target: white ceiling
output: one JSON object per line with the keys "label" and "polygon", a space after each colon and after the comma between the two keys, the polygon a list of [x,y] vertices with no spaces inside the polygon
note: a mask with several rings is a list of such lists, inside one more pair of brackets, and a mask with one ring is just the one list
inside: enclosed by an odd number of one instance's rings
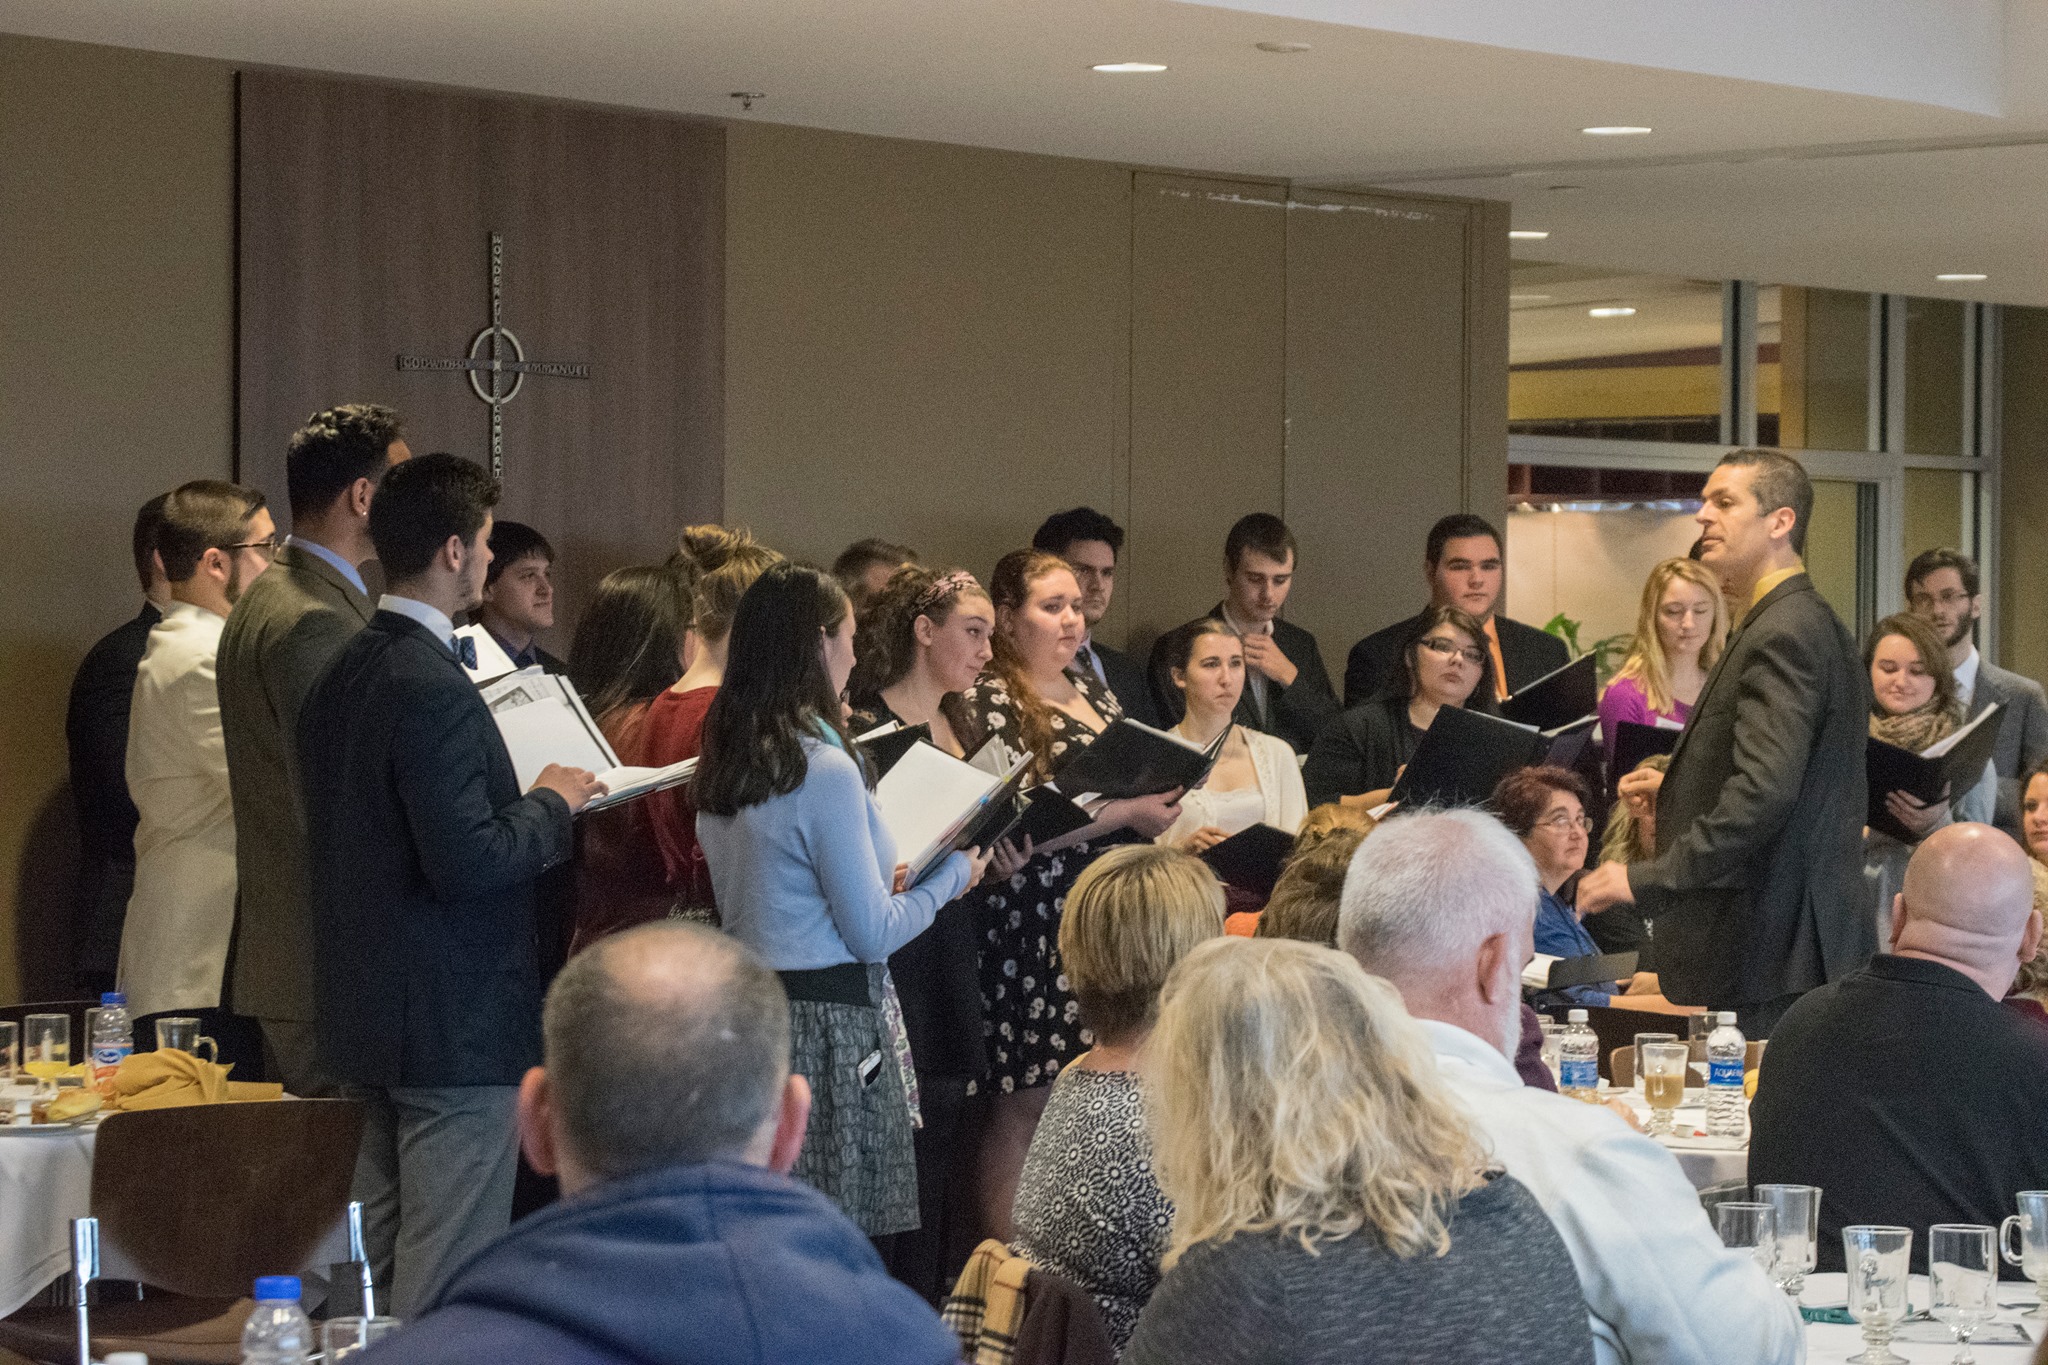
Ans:
{"label": "white ceiling", "polygon": [[[1512,200],[1517,224],[1552,232],[1516,255],[1668,276],[1721,276],[2048,305],[2048,0],[1629,0],[1228,0],[1228,5],[1142,0],[430,0],[0,0],[0,31],[606,103],[1344,186],[1384,185]],[[1161,76],[1097,76],[1090,64],[1130,58],[1170,64]],[[1617,121],[1655,126],[1648,138],[1589,139],[1578,128]],[[1983,285],[1935,285],[1931,276],[1952,269],[1989,272]],[[1308,42],[1311,51],[1283,56],[1255,50],[1259,41]],[[728,91],[766,91],[751,115],[738,115]]]}

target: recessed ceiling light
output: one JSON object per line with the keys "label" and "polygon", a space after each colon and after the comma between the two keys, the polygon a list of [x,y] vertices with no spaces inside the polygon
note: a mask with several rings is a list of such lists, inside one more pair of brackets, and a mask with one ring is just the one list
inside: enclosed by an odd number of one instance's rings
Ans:
{"label": "recessed ceiling light", "polygon": [[1127,61],[1092,65],[1091,70],[1099,73],[1112,74],[1140,74],[1159,73],[1168,70],[1167,65],[1145,62]]}
{"label": "recessed ceiling light", "polygon": [[1278,54],[1294,54],[1311,50],[1311,45],[1304,42],[1278,41],[1256,42],[1255,47],[1261,51]]}
{"label": "recessed ceiling light", "polygon": [[1542,302],[1551,300],[1553,296],[1549,294],[1539,293],[1510,293],[1509,297],[1510,303]]}
{"label": "recessed ceiling light", "polygon": [[1619,125],[1588,126],[1579,130],[1584,134],[1598,136],[1615,136],[1646,135],[1653,132],[1652,128],[1645,126]]}
{"label": "recessed ceiling light", "polygon": [[1988,275],[1984,273],[1942,273],[1935,276],[1936,280],[1943,282],[1974,282],[1988,280]]}
{"label": "recessed ceiling light", "polygon": [[1550,234],[1547,230],[1510,230],[1509,237],[1514,240],[1546,240]]}
{"label": "recessed ceiling light", "polygon": [[1600,306],[1587,309],[1588,316],[1596,318],[1611,318],[1632,316],[1636,314],[1637,309],[1631,306]]}

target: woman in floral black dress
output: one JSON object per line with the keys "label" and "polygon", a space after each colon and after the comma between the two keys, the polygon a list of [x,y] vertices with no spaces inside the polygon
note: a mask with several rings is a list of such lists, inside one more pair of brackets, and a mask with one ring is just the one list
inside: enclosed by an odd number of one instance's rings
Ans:
{"label": "woman in floral black dress", "polygon": [[[973,887],[963,899],[974,904],[980,933],[980,969],[988,1059],[989,1122],[982,1149],[979,1189],[985,1234],[1008,1240],[1016,1183],[1050,1084],[1062,1066],[1090,1046],[1058,958],[1057,939],[1066,891],[1092,859],[1115,843],[1154,838],[1176,818],[1178,793],[1105,803],[1089,827],[1036,849],[1020,850],[1028,856],[1010,876]],[[1087,744],[1121,713],[1113,696],[1087,676],[1067,670],[1084,635],[1078,584],[1064,561],[1043,552],[1019,549],[999,560],[988,587],[996,612],[993,662],[976,685],[953,699],[954,728],[970,750],[992,733],[1014,750],[1031,754],[1033,780],[1049,777],[1068,753]]]}

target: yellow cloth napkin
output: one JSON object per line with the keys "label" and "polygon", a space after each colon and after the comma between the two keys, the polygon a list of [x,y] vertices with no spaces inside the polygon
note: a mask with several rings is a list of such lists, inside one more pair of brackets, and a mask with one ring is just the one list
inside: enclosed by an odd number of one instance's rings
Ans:
{"label": "yellow cloth napkin", "polygon": [[115,1102],[121,1110],[140,1110],[215,1103],[277,1100],[282,1094],[281,1084],[232,1082],[226,1078],[232,1067],[213,1064],[178,1049],[162,1049],[130,1055],[120,1063],[114,1078]]}

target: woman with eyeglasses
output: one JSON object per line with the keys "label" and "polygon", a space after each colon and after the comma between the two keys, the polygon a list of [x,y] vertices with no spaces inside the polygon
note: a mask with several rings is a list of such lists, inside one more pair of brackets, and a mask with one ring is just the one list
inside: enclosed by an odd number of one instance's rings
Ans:
{"label": "woman with eyeglasses", "polygon": [[1495,708],[1492,661],[1483,624],[1459,608],[1445,606],[1432,609],[1402,654],[1400,675],[1395,690],[1351,708],[1328,721],[1312,746],[1302,769],[1307,801],[1311,807],[1333,801],[1370,807],[1382,804],[1420,740],[1443,707],[1466,707],[1491,713]]}
{"label": "woman with eyeglasses", "polygon": [[[1534,925],[1534,952],[1551,957],[1573,958],[1599,955],[1601,951],[1568,899],[1567,886],[1585,869],[1593,823],[1585,808],[1591,794],[1582,777],[1555,765],[1521,768],[1505,776],[1495,789],[1491,803],[1496,815],[1523,843],[1536,863],[1542,888]],[[1541,993],[1530,1002],[1538,1010],[1615,1004],[1632,1009],[1681,1014],[1699,1012],[1664,1000],[1655,973],[1639,972],[1609,989],[1600,984],[1574,986]]]}

